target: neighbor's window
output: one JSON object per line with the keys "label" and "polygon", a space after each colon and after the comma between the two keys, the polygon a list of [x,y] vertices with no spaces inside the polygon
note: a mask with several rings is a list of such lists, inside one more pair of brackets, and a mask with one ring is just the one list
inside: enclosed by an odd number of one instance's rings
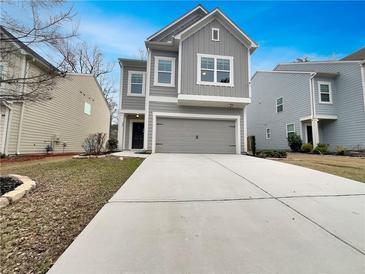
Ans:
{"label": "neighbor's window", "polygon": [[88,115],[91,115],[91,104],[90,104],[86,102],[84,104],[84,113]]}
{"label": "neighbor's window", "polygon": [[219,41],[219,29],[217,28],[212,28],[212,40],[215,41]]}
{"label": "neighbor's window", "polygon": [[198,54],[198,68],[197,83],[200,84],[212,85],[225,86],[233,86],[233,57],[225,56],[219,56]]}
{"label": "neighbor's window", "polygon": [[144,96],[145,91],[144,93],[145,87],[144,89],[145,83],[145,74],[144,72],[134,71],[129,71],[128,74],[128,95],[139,96]]}
{"label": "neighbor's window", "polygon": [[329,82],[318,82],[319,97],[319,101],[320,103],[324,103],[331,104],[332,102],[332,96],[331,83]]}
{"label": "neighbor's window", "polygon": [[283,99],[282,97],[277,99],[276,100],[276,112],[278,113],[283,111]]}
{"label": "neighbor's window", "polygon": [[[0,64],[0,81],[6,80],[5,79],[5,65],[1,63]],[[0,82],[0,85],[2,85],[2,82]]]}
{"label": "neighbor's window", "polygon": [[291,135],[295,133],[295,125],[293,124],[288,124],[286,125],[287,137],[289,137]]}
{"label": "neighbor's window", "polygon": [[267,128],[266,131],[266,139],[270,139],[271,137],[271,132],[270,128]]}
{"label": "neighbor's window", "polygon": [[155,68],[154,85],[161,86],[175,87],[175,58],[167,57],[157,57],[156,55],[155,60]]}

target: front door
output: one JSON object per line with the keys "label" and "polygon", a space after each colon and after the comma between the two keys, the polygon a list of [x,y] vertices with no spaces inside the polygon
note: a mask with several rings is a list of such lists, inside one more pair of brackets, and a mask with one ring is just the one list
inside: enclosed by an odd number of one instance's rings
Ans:
{"label": "front door", "polygon": [[308,126],[306,127],[307,129],[307,143],[309,143],[313,144],[313,139],[312,130],[312,126]]}
{"label": "front door", "polygon": [[144,130],[144,123],[142,122],[133,122],[132,131],[132,149],[141,149],[143,148]]}

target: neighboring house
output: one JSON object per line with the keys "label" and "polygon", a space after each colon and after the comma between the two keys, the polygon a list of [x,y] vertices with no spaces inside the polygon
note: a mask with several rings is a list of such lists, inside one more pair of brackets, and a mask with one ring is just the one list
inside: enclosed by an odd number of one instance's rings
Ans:
{"label": "neighboring house", "polygon": [[[1,114],[0,121],[0,152],[4,154],[32,154],[45,153],[46,145],[52,145],[55,153],[72,152],[78,152],[83,151],[82,145],[85,138],[90,134],[100,132],[108,134],[109,130],[110,114],[109,108],[98,83],[94,76],[82,74],[68,74],[64,77],[57,79],[51,93],[52,99],[33,102],[12,102],[0,101]],[[12,64],[16,64],[8,67],[6,59],[1,61],[1,78],[5,78],[12,76],[24,77],[24,73],[33,74],[43,70],[48,71],[51,66],[56,70],[51,64],[28,47],[13,37],[14,45],[17,49],[11,57]],[[19,94],[24,89],[28,86],[20,86]],[[11,35],[2,28],[2,34]]]}
{"label": "neighboring house", "polygon": [[250,56],[258,46],[243,31],[218,9],[208,12],[200,5],[158,32],[147,38],[145,43],[148,51],[147,61],[120,59],[121,73],[121,87],[118,136],[120,149],[143,149],[154,152],[199,153],[235,153],[239,154],[246,151],[246,107],[251,101],[249,80],[250,70]]}
{"label": "neighboring house", "polygon": [[365,149],[365,55],[358,61],[332,61],[280,64],[275,67],[274,71],[257,71],[252,79],[252,102],[248,109],[248,134],[255,136],[257,149],[288,149],[287,136],[294,132],[300,135],[304,143],[311,143],[315,145],[319,143],[328,144],[330,150],[335,151],[337,146],[356,150]]}

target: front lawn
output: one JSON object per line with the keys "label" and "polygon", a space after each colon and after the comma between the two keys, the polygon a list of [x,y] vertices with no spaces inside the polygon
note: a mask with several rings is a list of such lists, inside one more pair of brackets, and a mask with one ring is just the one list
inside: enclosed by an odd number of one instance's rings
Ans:
{"label": "front lawn", "polygon": [[288,157],[285,159],[280,159],[280,161],[301,166],[325,172],[355,180],[365,183],[365,158],[355,157],[342,156],[322,155],[318,155],[299,153],[288,153]]}
{"label": "front lawn", "polygon": [[19,163],[13,166],[4,165],[2,172],[19,174],[28,176],[37,182],[37,188],[19,201],[0,210],[0,231],[1,235],[0,246],[0,263],[1,273],[45,273],[63,252],[90,221],[93,217],[129,177],[141,163],[141,159],[129,159],[123,160],[106,158],[104,159],[76,160],[68,159],[56,162],[41,162],[33,164],[28,162],[23,165]]}

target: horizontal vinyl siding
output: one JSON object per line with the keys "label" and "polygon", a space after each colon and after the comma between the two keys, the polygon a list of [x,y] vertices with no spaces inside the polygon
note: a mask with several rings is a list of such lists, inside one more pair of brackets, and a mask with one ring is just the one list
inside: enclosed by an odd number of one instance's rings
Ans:
{"label": "horizontal vinyl siding", "polygon": [[[294,123],[296,133],[301,135],[301,125],[300,118],[311,115],[310,104],[310,74],[291,74],[263,72],[258,72],[252,80],[252,101],[248,108],[247,118],[248,120],[248,135],[254,135],[256,139],[256,145],[257,149],[289,149],[287,142],[286,131],[286,124]],[[282,97],[283,99],[283,112],[276,113],[276,99]],[[267,141],[265,133],[267,127],[271,129],[271,138]]]}
{"label": "horizontal vinyl siding", "polygon": [[148,149],[151,150],[152,148],[152,130],[153,116],[153,112],[181,113],[192,114],[199,114],[222,115],[240,115],[241,128],[241,149],[243,152],[244,146],[244,142],[243,138],[244,134],[244,127],[243,110],[241,109],[212,108],[202,107],[195,107],[179,106],[175,103],[150,102],[149,105],[148,138]]}
{"label": "horizontal vinyl siding", "polygon": [[[176,52],[163,51],[151,50],[151,65],[150,72],[151,70],[150,79],[150,96],[162,96],[173,97],[177,97],[177,93],[178,73],[178,53]],[[173,87],[154,86],[155,66],[155,58],[156,56],[169,57],[174,57],[175,59],[175,86]]]}
{"label": "horizontal vinyl siding", "polygon": [[[319,115],[336,115],[337,112],[336,107],[336,100],[338,96],[337,93],[337,87],[336,83],[337,83],[334,79],[326,78],[320,78],[316,77],[313,79],[314,83],[314,91],[316,106],[316,114]],[[332,91],[332,104],[328,104],[320,103],[319,100],[319,95],[318,82],[329,82],[331,83]]]}
{"label": "horizontal vinyl siding", "polygon": [[[89,76],[76,76],[70,75],[63,79],[59,79],[54,90],[52,92],[53,100],[44,101],[33,103],[26,103],[25,107],[21,137],[20,150],[20,154],[35,153],[44,153],[46,145],[50,142],[53,134],[60,138],[60,144],[56,144],[54,148],[56,152],[63,152],[63,143],[67,144],[64,150],[66,152],[79,152],[83,151],[82,145],[85,138],[90,134],[99,132],[106,133],[108,139],[110,114],[106,103],[93,77]],[[91,115],[84,114],[84,102],[91,104]]]}
{"label": "horizontal vinyl siding", "polygon": [[[248,84],[248,49],[236,38],[230,33],[224,25],[217,20],[214,20],[208,24],[197,32],[182,42],[182,72],[181,93],[186,94],[235,97],[249,97]],[[200,85],[197,84],[197,53],[228,56],[233,56],[234,68],[234,87],[224,87]],[[211,28],[220,28],[220,40],[219,42],[211,40]]]}
{"label": "horizontal vinyl siding", "polygon": [[[361,71],[359,63],[347,63],[337,63],[317,64],[313,63],[305,64],[296,64],[280,65],[276,70],[295,70],[321,72],[325,72],[340,73],[335,80],[333,99],[334,114],[338,116],[337,120],[333,122],[320,122],[320,131],[323,130],[321,143],[329,144],[331,150],[335,150],[337,146],[343,146],[350,149],[365,148],[365,117],[363,91],[361,80]],[[328,114],[326,113],[320,113],[324,110],[316,104],[318,110],[317,114]]]}
{"label": "horizontal vinyl siding", "polygon": [[[121,92],[122,96],[121,100],[122,106],[121,104],[121,109],[144,110],[145,108],[145,96],[129,96],[127,95],[128,91],[128,72],[131,71],[141,71],[146,72],[146,68],[135,67],[127,66],[123,66],[123,71],[121,75],[122,76],[121,87]],[[147,74],[145,77],[147,78]]]}
{"label": "horizontal vinyl siding", "polygon": [[20,120],[21,104],[19,103],[10,104],[12,110],[10,111],[11,115],[10,120],[10,125],[8,133],[8,143],[7,150],[8,154],[16,154],[16,152],[18,133]]}

